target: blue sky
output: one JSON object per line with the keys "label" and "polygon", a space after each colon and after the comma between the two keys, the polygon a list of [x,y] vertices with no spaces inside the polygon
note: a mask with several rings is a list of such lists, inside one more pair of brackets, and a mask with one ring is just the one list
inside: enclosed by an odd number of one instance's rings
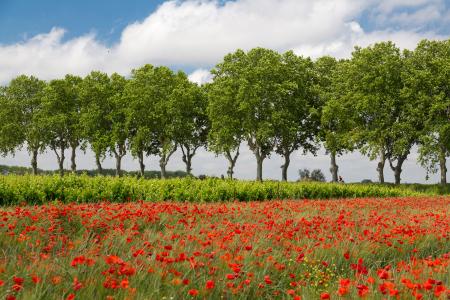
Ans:
{"label": "blue sky", "polygon": [[117,41],[120,37],[121,32],[128,24],[145,18],[163,1],[139,0],[129,0],[125,1],[115,0],[100,0],[90,1],[86,0],[68,1],[60,1],[56,0],[50,1],[10,0],[0,0],[0,44],[6,44],[20,42],[27,38],[44,32],[48,32],[54,27],[61,27],[67,29],[67,34],[64,39],[70,39],[91,32],[96,32],[99,39],[106,43],[112,43]]}
{"label": "blue sky", "polygon": [[[61,77],[68,73],[83,76],[93,70],[101,70],[109,73],[117,72],[127,76],[132,69],[147,63],[163,65],[186,71],[192,80],[200,83],[210,80],[209,70],[226,54],[239,48],[247,50],[259,46],[270,48],[280,51],[292,50],[297,54],[316,58],[323,55],[332,55],[336,57],[349,57],[355,45],[364,46],[380,41],[393,40],[399,47],[413,49],[420,39],[448,39],[450,35],[450,0],[245,0],[223,1],[201,0],[173,1],[127,0],[65,1],[0,0],[0,84],[6,85],[11,79],[20,74],[34,75],[46,80]],[[355,153],[340,157],[341,173],[348,181],[359,181],[366,178],[376,180],[375,163]],[[194,174],[212,174],[219,175],[225,173],[226,163],[224,159],[203,151],[194,160]],[[298,169],[303,167],[320,168],[328,175],[329,158],[322,152],[316,157],[295,154],[289,174],[290,179],[296,179]],[[254,178],[255,165],[253,156],[243,143],[242,155],[238,162],[236,176],[243,178]],[[414,150],[406,164],[404,179],[410,182],[424,182],[425,171],[416,165],[417,154]],[[265,164],[264,177],[279,178],[281,159],[274,154]],[[29,156],[23,149],[14,156],[0,158],[0,164],[28,165]],[[40,167],[47,169],[57,168],[54,154],[46,153],[40,156]],[[80,168],[91,168],[94,164],[90,152],[80,155]],[[183,165],[177,153],[168,166],[173,169],[182,169]],[[137,163],[130,157],[126,157],[124,164],[126,169],[137,169]],[[151,156],[146,163],[150,169],[157,169],[156,159]],[[113,167],[113,160],[108,158],[104,165]],[[389,181],[392,172],[386,168],[386,175]],[[431,180],[438,180],[435,175]]]}

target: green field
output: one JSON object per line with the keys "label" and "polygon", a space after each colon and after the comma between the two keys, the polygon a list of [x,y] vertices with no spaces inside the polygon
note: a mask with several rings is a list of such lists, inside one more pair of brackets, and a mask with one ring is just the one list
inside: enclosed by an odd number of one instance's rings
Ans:
{"label": "green field", "polygon": [[450,185],[413,185],[345,184],[306,182],[288,182],[268,181],[262,182],[213,179],[200,180],[191,178],[160,180],[156,179],[138,179],[134,177],[124,177],[120,178],[99,176],[95,177],[70,175],[62,177],[56,176],[7,175],[0,177],[0,205],[13,205],[22,203],[33,204],[40,204],[58,200],[62,202],[98,202],[104,200],[115,202],[122,202],[138,200],[153,201],[171,200],[176,201],[205,202],[241,200],[242,201],[280,199],[319,199],[342,198],[371,197],[388,197],[426,195],[439,195],[450,194]]}

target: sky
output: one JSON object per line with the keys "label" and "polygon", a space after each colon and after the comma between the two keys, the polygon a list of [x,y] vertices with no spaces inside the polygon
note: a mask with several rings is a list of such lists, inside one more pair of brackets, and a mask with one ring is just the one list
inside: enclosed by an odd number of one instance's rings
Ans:
{"label": "sky", "polygon": [[[355,45],[364,47],[379,41],[393,40],[400,48],[413,49],[420,39],[448,39],[450,35],[450,0],[244,0],[224,1],[196,0],[189,1],[111,0],[87,0],[69,1],[47,0],[36,1],[26,0],[0,0],[0,85],[7,85],[12,78],[21,74],[33,75],[46,80],[62,77],[68,73],[84,76],[93,70],[129,75],[130,71],[147,63],[168,66],[175,70],[184,70],[192,81],[203,83],[211,80],[209,70],[227,54],[239,48],[246,50],[259,46],[281,51],[293,50],[296,54],[316,58],[326,54],[341,58],[349,57]],[[376,163],[356,152],[342,155],[338,158],[339,172],[347,182],[352,182],[366,179],[377,180]],[[296,180],[300,168],[321,169],[329,180],[329,158],[323,149],[315,156],[298,152],[293,154],[288,174],[289,180]],[[193,158],[193,173],[219,176],[226,173],[226,159],[203,150]],[[241,144],[241,154],[236,165],[236,177],[246,179],[255,178],[256,162],[246,144]],[[425,182],[426,171],[416,163],[418,150],[414,148],[405,164],[402,178],[403,182]],[[265,178],[280,179],[282,159],[274,153],[264,164],[263,174]],[[0,157],[0,164],[29,166],[30,157],[24,149],[14,156]],[[57,169],[56,156],[48,151],[38,158],[39,167],[43,169]],[[89,151],[85,153],[79,152],[78,164],[79,168],[89,169],[95,166],[93,154]],[[168,170],[184,169],[180,153],[176,153],[169,163]],[[139,168],[137,162],[131,156],[126,156],[123,163],[124,169],[131,170]],[[146,159],[147,169],[157,169],[158,165],[155,156]],[[104,162],[105,167],[114,167],[114,160],[108,157]],[[386,180],[393,181],[392,171],[386,167]],[[428,182],[433,183],[438,181],[438,176],[433,174]]]}

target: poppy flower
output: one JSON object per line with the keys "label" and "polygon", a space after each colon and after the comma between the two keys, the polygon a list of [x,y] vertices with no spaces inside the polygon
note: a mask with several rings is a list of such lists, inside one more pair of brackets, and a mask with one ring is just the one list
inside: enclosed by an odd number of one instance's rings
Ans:
{"label": "poppy flower", "polygon": [[213,289],[215,285],[215,282],[212,280],[208,280],[206,283],[206,289]]}

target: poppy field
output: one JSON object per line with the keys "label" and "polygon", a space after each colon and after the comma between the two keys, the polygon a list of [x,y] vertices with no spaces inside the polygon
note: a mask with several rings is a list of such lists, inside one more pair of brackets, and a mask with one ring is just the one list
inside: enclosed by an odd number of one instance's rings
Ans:
{"label": "poppy field", "polygon": [[50,203],[32,206],[26,205],[0,208],[0,299],[265,299],[448,299],[450,292],[450,264],[449,217],[450,199],[447,195],[391,198],[364,198],[333,200],[287,200],[203,203],[138,201],[121,203],[102,202],[78,204]]}

